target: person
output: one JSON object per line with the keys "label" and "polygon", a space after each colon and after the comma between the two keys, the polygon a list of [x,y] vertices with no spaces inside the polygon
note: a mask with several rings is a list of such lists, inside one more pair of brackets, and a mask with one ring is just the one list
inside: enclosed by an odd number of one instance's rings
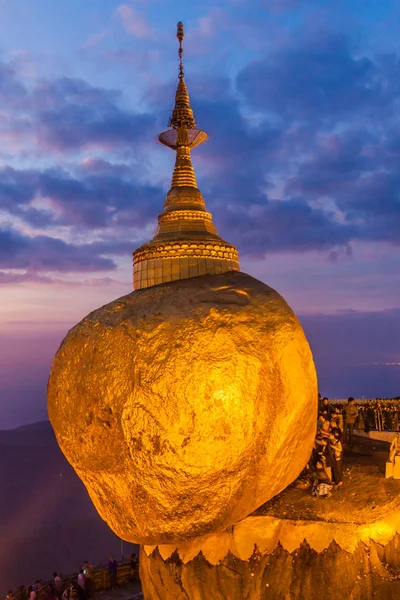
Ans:
{"label": "person", "polygon": [[400,455],[400,432],[397,432],[396,435],[392,441],[390,446],[389,457],[389,462],[395,463],[395,457]]}
{"label": "person", "polygon": [[43,592],[42,585],[40,580],[36,580],[34,586],[33,586],[35,591],[36,597],[35,595],[35,600],[43,600],[44,593]]}
{"label": "person", "polygon": [[338,431],[334,433],[330,433],[329,438],[329,444],[331,451],[331,460],[333,480],[337,488],[343,484],[342,465],[342,445],[340,440]]}
{"label": "person", "polygon": [[5,598],[5,600],[14,600],[14,597],[13,590],[9,589]]}
{"label": "person", "polygon": [[353,436],[355,423],[358,415],[358,409],[354,402],[354,398],[349,396],[347,403],[344,408],[346,420],[346,428],[348,439],[348,443],[351,450],[353,443]]}
{"label": "person", "polygon": [[358,413],[356,418],[355,427],[358,431],[361,431],[365,429],[365,424],[364,420],[363,411],[362,407],[358,408],[357,406]]}
{"label": "person", "polygon": [[15,598],[15,600],[28,600],[29,596],[27,588],[26,589],[25,585],[20,585],[17,590]]}
{"label": "person", "polygon": [[65,590],[62,595],[62,600],[77,600],[78,596],[77,590],[75,585],[74,584],[70,584]]}
{"label": "person", "polygon": [[330,433],[334,434],[341,442],[342,440],[342,431],[340,428],[336,419],[333,414],[331,421],[330,422]]}
{"label": "person", "polygon": [[329,433],[328,438],[324,439],[325,444],[324,445],[321,454],[320,461],[331,483],[332,483],[332,477],[333,455],[332,450],[329,444]]}
{"label": "person", "polygon": [[37,580],[29,589],[29,600],[40,600],[41,596],[41,588],[40,581]]}
{"label": "person", "polygon": [[112,555],[110,555],[108,563],[108,570],[110,582],[110,588],[112,589],[116,589],[117,587],[117,578],[118,564],[117,562]]}
{"label": "person", "polygon": [[322,409],[321,411],[324,415],[326,412],[326,417],[329,421],[330,420],[332,412],[332,406],[331,406],[328,398],[326,397],[324,397],[322,403]]}
{"label": "person", "polygon": [[311,465],[315,470],[317,462],[320,462],[321,460],[322,455],[324,451],[326,443],[326,441],[322,436],[320,430],[318,430],[317,433],[315,440],[314,445],[312,456],[312,461]]}
{"label": "person", "polygon": [[334,408],[332,417],[335,419],[341,432],[343,432],[344,427],[343,424],[343,415],[339,406],[335,406]]}
{"label": "person", "polygon": [[392,429],[396,431],[399,431],[399,414],[396,410],[393,414],[392,421]]}
{"label": "person", "polygon": [[55,592],[54,586],[51,584],[43,588],[42,592],[43,594],[43,599],[46,600],[57,600],[57,596]]}
{"label": "person", "polygon": [[62,600],[69,600],[70,598],[70,587],[72,586],[67,586],[64,591],[62,595]]}
{"label": "person", "polygon": [[85,587],[86,597],[89,598],[93,598],[94,596],[94,581],[93,576],[94,578],[94,567],[86,560],[84,563],[83,567],[83,571],[85,578]]}
{"label": "person", "polygon": [[85,577],[83,569],[81,568],[77,578],[77,582],[78,586],[77,585],[78,596],[79,600],[84,600],[86,597],[86,590]]}
{"label": "person", "polygon": [[54,589],[56,596],[60,599],[61,597],[63,585],[63,581],[59,574],[57,572],[53,572],[53,577]]}
{"label": "person", "polygon": [[323,469],[325,472],[328,479],[332,482],[332,461],[331,450],[328,444],[328,438],[322,436],[320,431],[318,431],[315,440],[313,460],[312,467],[317,470],[317,464],[321,464]]}
{"label": "person", "polygon": [[315,471],[314,476],[314,480],[311,492],[313,496],[322,497],[329,497],[333,486],[331,480],[327,474],[321,462],[317,462]]}
{"label": "person", "polygon": [[320,426],[318,430],[319,431],[321,436],[325,438],[329,437],[330,427],[330,421],[329,421],[324,413],[323,413],[319,415],[319,420]]}
{"label": "person", "polygon": [[130,582],[134,582],[138,577],[138,561],[136,553],[132,553],[131,555],[130,564]]}

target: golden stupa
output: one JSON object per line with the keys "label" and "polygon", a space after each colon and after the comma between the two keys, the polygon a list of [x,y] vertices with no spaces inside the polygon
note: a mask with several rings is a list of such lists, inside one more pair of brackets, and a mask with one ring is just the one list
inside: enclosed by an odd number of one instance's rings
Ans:
{"label": "golden stupa", "polygon": [[207,140],[207,134],[196,127],[196,123],[184,77],[182,54],[182,43],[184,36],[183,24],[179,22],[177,34],[179,42],[179,79],[175,99],[175,105],[169,123],[170,129],[158,136],[161,143],[176,151],[176,160],[172,178],[171,188],[167,194],[163,212],[158,218],[158,226],[155,237],[134,252],[133,283],[136,290],[171,281],[208,274],[217,274],[239,270],[238,253],[235,247],[222,240],[218,235],[212,220],[211,214],[207,212],[202,194],[198,188],[190,154],[191,149]]}
{"label": "golden stupa", "polygon": [[54,359],[48,385],[48,413],[60,447],[84,483],[99,514],[123,540],[144,544],[168,544],[223,530],[242,519],[292,482],[306,465],[314,442],[318,386],[311,352],[300,323],[283,298],[269,286],[240,271],[236,249],[218,237],[197,185],[190,159],[190,149],[206,139],[206,133],[197,130],[184,79],[182,61],[183,25],[178,23],[180,67],[176,101],[170,123],[172,128],[160,136],[161,142],[177,151],[173,179],[155,237],[134,252],[134,291],[92,312],[68,332]]}

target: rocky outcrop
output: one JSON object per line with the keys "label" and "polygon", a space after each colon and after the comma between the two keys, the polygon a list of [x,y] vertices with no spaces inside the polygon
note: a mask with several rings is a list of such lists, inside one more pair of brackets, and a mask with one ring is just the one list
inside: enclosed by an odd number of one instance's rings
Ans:
{"label": "rocky outcrop", "polygon": [[314,551],[305,540],[294,552],[288,552],[279,543],[272,553],[262,553],[256,546],[249,560],[242,560],[229,551],[225,557],[215,565],[209,562],[201,552],[187,563],[183,562],[176,550],[167,560],[163,559],[157,547],[149,556],[142,548],[140,574],[144,600],[370,600],[397,600],[400,596],[400,581],[396,578],[400,565],[400,536],[396,534],[385,547],[371,540],[369,544],[358,541],[353,551],[349,552],[343,549],[334,541],[321,552]]}
{"label": "rocky outcrop", "polygon": [[91,313],[69,332],[54,359],[48,389],[48,410],[60,447],[84,483],[99,514],[122,539],[145,544],[168,544],[223,530],[242,519],[283,489],[297,477],[309,459],[316,427],[317,383],[311,352],[303,331],[294,313],[277,292],[248,275],[238,272],[196,277],[138,290]]}
{"label": "rocky outcrop", "polygon": [[[381,600],[395,600],[400,594],[400,542],[400,511],[390,509],[384,518],[368,523],[314,521],[281,519],[269,516],[250,516],[224,532],[206,536],[177,545],[141,547],[141,579],[145,600],[367,600],[374,598]],[[390,502],[388,508],[395,506]],[[343,514],[350,518],[355,516]]]}

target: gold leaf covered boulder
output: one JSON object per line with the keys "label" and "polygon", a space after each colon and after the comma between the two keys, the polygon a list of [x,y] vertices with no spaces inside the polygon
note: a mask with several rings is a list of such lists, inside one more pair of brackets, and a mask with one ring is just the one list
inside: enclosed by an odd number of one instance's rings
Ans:
{"label": "gold leaf covered boulder", "polygon": [[100,515],[117,535],[126,540],[143,544],[165,544],[221,530],[242,519],[293,481],[304,467],[311,452],[315,432],[317,385],[311,351],[298,320],[281,296],[263,283],[243,273],[232,271],[224,274],[185,279],[136,291],[92,312],[68,333],[54,359],[48,389],[48,412],[60,447],[84,483]]}

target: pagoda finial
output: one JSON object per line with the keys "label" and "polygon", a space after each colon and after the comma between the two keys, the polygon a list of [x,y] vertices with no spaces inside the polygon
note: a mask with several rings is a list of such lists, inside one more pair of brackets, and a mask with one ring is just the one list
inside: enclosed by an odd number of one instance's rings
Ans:
{"label": "pagoda finial", "polygon": [[172,179],[172,188],[179,187],[188,187],[197,188],[197,184],[193,167],[191,163],[190,150],[207,139],[207,134],[203,131],[196,128],[196,123],[193,111],[190,105],[190,100],[184,77],[183,58],[183,51],[182,42],[184,38],[184,30],[182,21],[177,23],[177,36],[179,43],[178,55],[179,57],[179,65],[178,84],[175,96],[175,105],[169,123],[170,129],[162,133],[159,137],[159,141],[177,152],[175,166]]}
{"label": "pagoda finial", "polygon": [[177,23],[177,36],[179,43],[178,55],[179,57],[179,70],[178,77],[179,79],[175,97],[175,105],[170,119],[169,126],[177,130],[182,125],[190,129],[196,128],[196,123],[193,112],[190,106],[190,101],[188,92],[184,78],[183,55],[183,51],[182,42],[184,38],[184,30],[182,21]]}
{"label": "pagoda finial", "polygon": [[179,58],[179,78],[181,79],[184,77],[183,60],[182,58],[183,52],[182,42],[184,38],[184,29],[183,24],[180,20],[177,24],[177,36],[179,43],[179,48],[178,52]]}

